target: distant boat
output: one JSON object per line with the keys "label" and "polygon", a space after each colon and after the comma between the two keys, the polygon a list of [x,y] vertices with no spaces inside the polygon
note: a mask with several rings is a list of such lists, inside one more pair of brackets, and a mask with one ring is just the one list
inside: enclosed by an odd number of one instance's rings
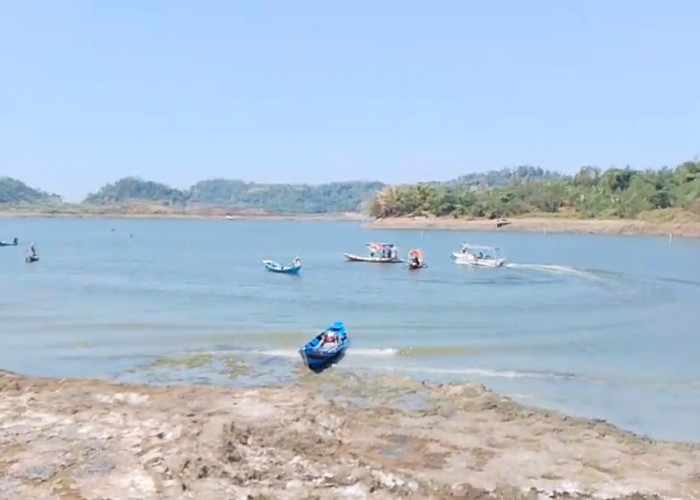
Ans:
{"label": "distant boat", "polygon": [[501,267],[505,264],[506,260],[504,253],[499,247],[493,247],[476,245],[472,245],[467,243],[463,243],[461,251],[452,253],[452,257],[457,264],[469,265],[475,267],[496,268]]}
{"label": "distant boat", "polygon": [[227,215],[224,217],[228,220],[236,220],[242,218],[239,216]]}
{"label": "distant boat", "polygon": [[30,263],[39,261],[39,257],[36,251],[34,244],[32,244],[29,249],[27,249],[25,256],[25,262]]}
{"label": "distant boat", "polygon": [[5,241],[0,241],[0,246],[18,246],[19,242],[18,238],[16,236],[11,242]]}
{"label": "distant boat", "polygon": [[405,261],[398,257],[398,248],[392,243],[381,243],[369,242],[365,244],[368,248],[369,256],[362,256],[348,253],[344,253],[345,258],[350,262],[388,263],[401,263]]}
{"label": "distant boat", "polygon": [[270,260],[264,260],[262,261],[268,271],[272,272],[288,274],[298,274],[302,267],[301,260],[298,258],[296,258],[291,266],[286,266],[274,261]]}
{"label": "distant boat", "polygon": [[343,322],[334,322],[332,325],[305,344],[299,351],[303,361],[313,371],[321,371],[340,360],[344,355],[349,343],[346,329]]}

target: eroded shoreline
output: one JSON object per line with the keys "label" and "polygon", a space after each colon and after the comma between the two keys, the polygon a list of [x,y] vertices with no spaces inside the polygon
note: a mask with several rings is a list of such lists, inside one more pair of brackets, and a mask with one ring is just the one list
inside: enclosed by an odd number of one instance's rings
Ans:
{"label": "eroded shoreline", "polygon": [[[581,219],[548,217],[521,217],[509,219],[510,224],[497,229],[501,231],[525,232],[627,235],[668,236],[691,238],[700,238],[700,221],[672,222],[652,222],[643,220],[623,219]],[[374,219],[358,213],[288,215],[264,214],[248,214],[244,213],[231,216],[231,221],[280,221],[285,220],[311,222],[346,222],[361,223],[368,229],[440,230],[460,230],[489,231],[496,230],[496,221],[488,219],[457,219],[445,217],[403,217]],[[0,211],[0,218],[17,219],[45,218],[50,219],[120,219],[155,220],[167,219],[176,220],[227,220],[225,213],[195,212],[191,213],[171,212],[120,212],[48,213],[28,211]]]}
{"label": "eroded shoreline", "polygon": [[366,225],[373,229],[439,230],[460,230],[522,232],[592,234],[670,236],[693,238],[700,238],[700,222],[651,222],[640,220],[624,220],[547,218],[527,217],[509,219],[509,224],[496,229],[496,221],[480,219],[474,220],[442,218],[416,217],[408,218],[389,218],[377,220]]}
{"label": "eroded shoreline", "polygon": [[475,384],[437,385],[396,377],[363,378],[329,371],[321,376],[302,373],[294,383],[278,387],[238,389],[210,386],[153,386],[137,384],[114,384],[99,380],[57,380],[0,373],[0,446],[0,498],[320,498],[531,498],[565,494],[611,498],[640,493],[636,498],[700,498],[700,445],[669,443],[640,437],[602,422],[569,417],[559,413],[525,407]]}

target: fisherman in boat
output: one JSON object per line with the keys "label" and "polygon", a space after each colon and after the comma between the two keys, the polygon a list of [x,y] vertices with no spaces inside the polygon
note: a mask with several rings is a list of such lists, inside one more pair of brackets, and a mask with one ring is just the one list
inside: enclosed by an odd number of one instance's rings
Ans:
{"label": "fisherman in boat", "polygon": [[13,245],[16,245],[14,246],[18,245],[18,243],[19,241],[17,237],[14,237],[13,240]]}
{"label": "fisherman in boat", "polygon": [[29,248],[30,254],[32,257],[36,257],[37,256],[35,248],[33,243],[32,243]]}
{"label": "fisherman in boat", "polygon": [[412,263],[413,267],[417,268],[420,267],[420,260],[418,256],[419,255],[414,255],[412,259]]}
{"label": "fisherman in boat", "polygon": [[301,259],[297,257],[296,257],[293,262],[294,267],[300,267],[301,265]]}
{"label": "fisherman in boat", "polygon": [[338,340],[334,331],[332,330],[328,330],[330,331],[326,332],[322,340],[321,345],[323,347],[331,347],[331,348],[337,345],[338,341]]}

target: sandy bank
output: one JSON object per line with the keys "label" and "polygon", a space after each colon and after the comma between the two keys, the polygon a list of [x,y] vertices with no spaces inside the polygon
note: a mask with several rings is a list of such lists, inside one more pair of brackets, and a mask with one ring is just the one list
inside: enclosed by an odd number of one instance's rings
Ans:
{"label": "sandy bank", "polygon": [[603,497],[619,497],[634,492],[679,498],[700,498],[700,446],[659,442],[624,433],[602,422],[588,421],[519,406],[476,385],[435,386],[394,378],[367,380],[327,372],[322,376],[301,375],[297,383],[289,387],[238,390],[215,387],[155,387],[135,385],[114,385],[98,380],[50,380],[0,374],[0,498],[89,499],[110,498],[305,498],[328,499],[351,498],[537,498],[558,491],[578,492]]}
{"label": "sandy bank", "polygon": [[368,223],[368,227],[378,229],[418,229],[447,230],[502,231],[601,234],[632,235],[655,235],[666,236],[670,234],[681,237],[700,237],[700,222],[669,223],[663,222],[650,222],[638,220],[584,220],[557,218],[515,218],[509,219],[510,224],[497,229],[495,221],[491,220],[469,220],[446,218],[436,218],[419,217],[415,218],[390,218],[378,220]]}

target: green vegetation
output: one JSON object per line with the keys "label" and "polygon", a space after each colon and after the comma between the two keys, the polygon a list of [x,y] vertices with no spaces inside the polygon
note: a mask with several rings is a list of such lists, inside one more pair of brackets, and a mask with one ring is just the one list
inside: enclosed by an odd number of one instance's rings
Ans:
{"label": "green vegetation", "polygon": [[30,187],[21,181],[8,177],[0,177],[0,205],[26,205],[49,204],[53,204],[62,203],[59,196],[50,194]]}
{"label": "green vegetation", "polygon": [[317,185],[268,184],[246,183],[235,180],[214,179],[198,182],[187,191],[186,196],[189,204],[233,208],[241,210],[262,210],[282,214],[320,214],[350,212],[358,211],[363,203],[371,200],[384,184],[377,182],[339,182]]}
{"label": "green vegetation", "polygon": [[186,195],[181,191],[163,184],[150,181],[146,181],[135,177],[126,177],[115,182],[104,186],[96,193],[90,193],[84,201],[85,204],[94,205],[119,205],[148,202],[160,204],[167,206],[182,206],[186,201]]}
{"label": "green vegetation", "polygon": [[339,182],[317,185],[268,184],[248,183],[239,180],[213,179],[201,181],[186,190],[179,190],[163,184],[134,177],[128,177],[106,185],[98,191],[87,196],[81,206],[86,212],[98,213],[108,208],[123,211],[146,213],[216,209],[231,212],[257,212],[289,215],[300,214],[327,214],[357,211],[372,200],[374,196],[385,185],[378,182]]}
{"label": "green vegetation", "polygon": [[493,218],[524,215],[541,215],[586,218],[637,218],[656,221],[697,220],[700,216],[700,161],[688,161],[672,169],[640,170],[613,168],[603,171],[594,167],[583,167],[574,175],[569,176],[528,166],[467,175],[448,181],[389,187],[379,182],[338,182],[320,185],[247,183],[239,180],[215,179],[201,181],[186,190],[180,190],[160,183],[128,177],[106,185],[79,204],[64,204],[60,197],[32,188],[16,179],[0,177],[0,208],[7,210],[33,210],[41,213],[74,215],[116,213],[150,214],[201,213],[248,213],[289,215],[320,214],[366,211],[377,218],[425,215],[477,218]]}
{"label": "green vegetation", "polygon": [[378,218],[420,215],[485,218],[540,214],[561,215],[584,218],[695,218],[700,216],[700,162],[688,161],[673,169],[643,170],[613,168],[603,171],[594,167],[583,167],[574,176],[565,176],[526,167],[513,170],[500,171],[502,175],[491,172],[478,181],[473,177],[466,176],[451,182],[387,187],[378,192],[370,208],[370,214]]}

